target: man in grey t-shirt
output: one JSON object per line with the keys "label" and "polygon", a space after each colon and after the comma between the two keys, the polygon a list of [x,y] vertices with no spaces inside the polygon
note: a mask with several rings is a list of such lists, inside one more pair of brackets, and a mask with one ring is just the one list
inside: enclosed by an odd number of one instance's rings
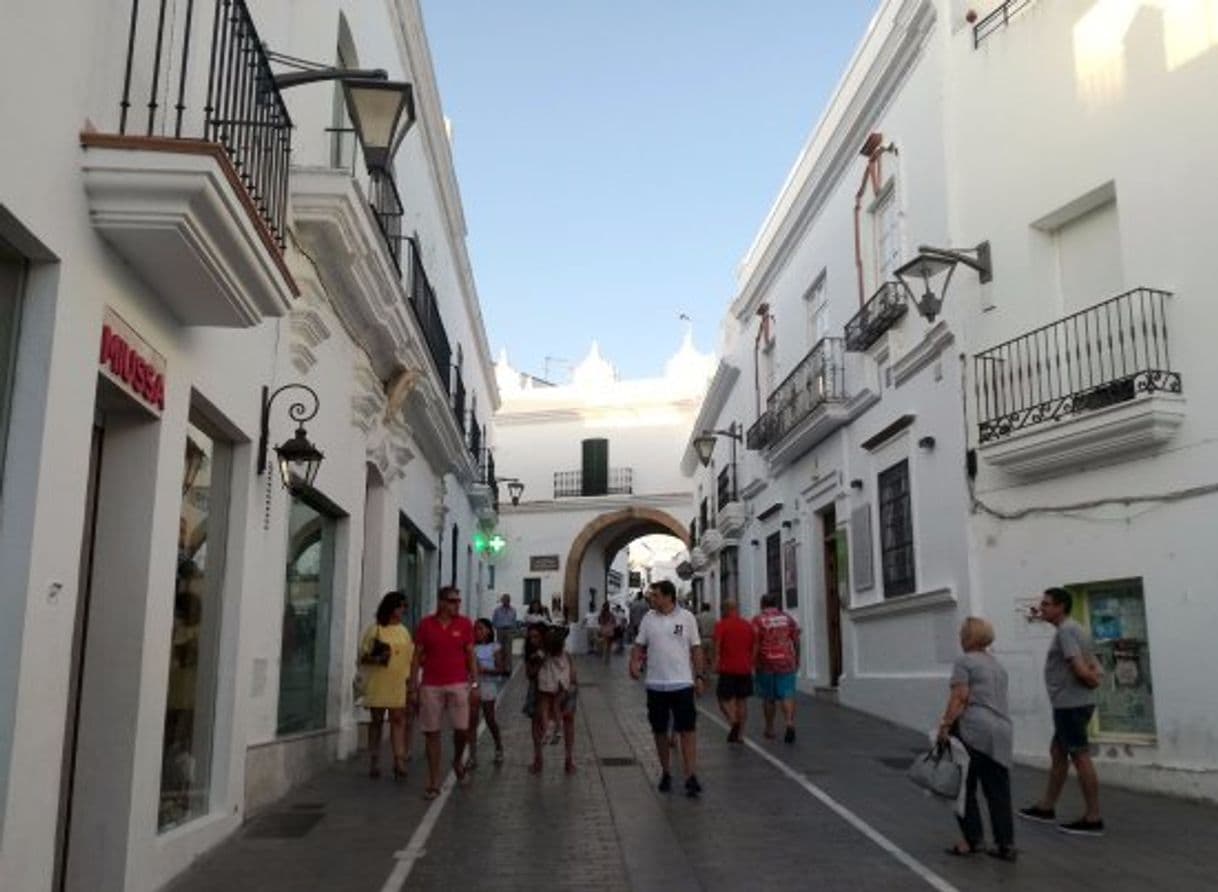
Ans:
{"label": "man in grey t-shirt", "polygon": [[1087,810],[1081,819],[1058,825],[1062,832],[1083,835],[1102,835],[1104,827],[1099,808],[1098,778],[1090,755],[1088,728],[1096,703],[1095,689],[1101,684],[1102,672],[1092,652],[1089,636],[1077,622],[1070,618],[1073,600],[1069,592],[1059,587],[1045,590],[1039,608],[1039,618],[1055,626],[1056,630],[1047,654],[1044,671],[1046,686],[1053,711],[1054,734],[1051,747],[1051,768],[1045,793],[1035,805],[1019,810],[1020,817],[1049,823],[1055,820],[1055,806],[1067,778],[1070,762],[1074,764]]}

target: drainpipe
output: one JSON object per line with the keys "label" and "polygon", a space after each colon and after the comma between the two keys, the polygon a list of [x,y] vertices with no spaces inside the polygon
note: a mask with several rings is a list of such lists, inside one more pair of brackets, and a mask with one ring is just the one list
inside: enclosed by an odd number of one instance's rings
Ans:
{"label": "drainpipe", "polygon": [[858,285],[860,310],[865,304],[866,298],[861,244],[860,225],[862,199],[869,184],[874,194],[878,194],[884,183],[882,164],[883,155],[887,153],[897,154],[895,143],[890,143],[886,146],[882,144],[882,135],[878,132],[871,132],[859,153],[868,159],[862,180],[855,196],[854,211],[854,248]]}
{"label": "drainpipe", "polygon": [[772,321],[772,317],[769,313],[769,304],[764,302],[758,306],[756,313],[761,318],[754,346],[754,374],[756,418],[761,419],[761,386],[759,366],[759,359],[762,343],[770,341],[771,333],[770,328]]}

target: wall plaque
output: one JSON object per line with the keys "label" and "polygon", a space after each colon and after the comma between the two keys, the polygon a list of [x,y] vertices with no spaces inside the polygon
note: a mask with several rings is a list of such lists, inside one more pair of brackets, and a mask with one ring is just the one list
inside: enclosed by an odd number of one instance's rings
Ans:
{"label": "wall plaque", "polygon": [[529,566],[530,572],[551,572],[558,571],[560,567],[560,559],[558,555],[532,555],[529,560]]}

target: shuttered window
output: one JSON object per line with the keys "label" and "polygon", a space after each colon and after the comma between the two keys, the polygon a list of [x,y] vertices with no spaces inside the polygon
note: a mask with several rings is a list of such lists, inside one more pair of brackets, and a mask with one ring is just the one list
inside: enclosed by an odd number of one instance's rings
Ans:
{"label": "shuttered window", "polygon": [[601,438],[596,439],[587,439],[582,442],[582,462],[581,495],[587,496],[607,495],[609,478],[609,440]]}
{"label": "shuttered window", "polygon": [[766,560],[766,594],[782,595],[781,532],[775,532],[767,537],[765,546]]}

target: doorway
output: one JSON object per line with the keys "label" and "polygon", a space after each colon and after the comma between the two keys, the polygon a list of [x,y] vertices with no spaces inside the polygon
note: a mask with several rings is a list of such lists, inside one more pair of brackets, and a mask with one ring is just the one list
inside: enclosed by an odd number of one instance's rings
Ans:
{"label": "doorway", "polygon": [[824,578],[827,641],[827,650],[829,661],[829,678],[831,687],[837,688],[843,671],[843,654],[841,624],[841,601],[840,597],[836,518],[835,508],[831,505],[818,514],[821,532]]}
{"label": "doorway", "polygon": [[101,468],[104,433],[104,417],[99,412],[92,427],[86,488],[85,512],[78,577],[78,595],[72,631],[69,683],[61,767],[53,888],[58,892],[66,888],[65,884],[77,759],[77,743],[80,720],[80,693],[87,640],[87,622],[91,595],[97,519],[97,494]]}

